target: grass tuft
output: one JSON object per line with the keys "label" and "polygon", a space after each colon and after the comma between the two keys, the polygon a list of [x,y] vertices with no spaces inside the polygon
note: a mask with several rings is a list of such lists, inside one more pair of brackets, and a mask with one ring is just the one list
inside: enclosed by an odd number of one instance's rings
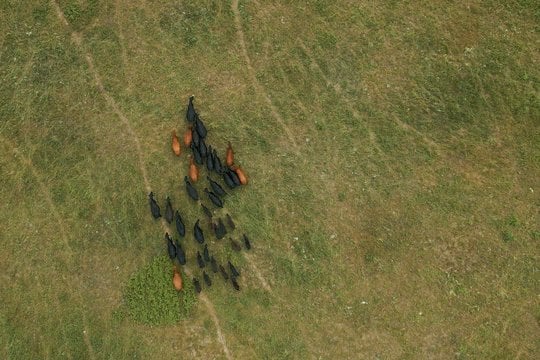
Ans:
{"label": "grass tuft", "polygon": [[504,242],[510,242],[514,241],[514,237],[513,233],[509,230],[504,230],[501,235]]}

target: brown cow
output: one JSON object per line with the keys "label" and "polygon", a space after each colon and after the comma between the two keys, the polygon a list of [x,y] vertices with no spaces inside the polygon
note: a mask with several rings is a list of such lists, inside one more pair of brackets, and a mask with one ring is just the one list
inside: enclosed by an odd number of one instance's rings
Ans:
{"label": "brown cow", "polygon": [[195,164],[192,156],[190,156],[189,174],[190,178],[193,182],[196,182],[198,179],[199,175],[199,171],[196,165]]}
{"label": "brown cow", "polygon": [[234,153],[230,142],[228,142],[228,145],[226,153],[226,163],[229,167],[233,165],[234,163]]}
{"label": "brown cow", "polygon": [[172,147],[173,151],[176,156],[180,156],[181,152],[180,142],[175,130],[173,130],[172,135]]}
{"label": "brown cow", "polygon": [[182,290],[183,285],[182,283],[182,279],[181,275],[176,266],[174,266],[173,282],[174,288],[178,291]]}

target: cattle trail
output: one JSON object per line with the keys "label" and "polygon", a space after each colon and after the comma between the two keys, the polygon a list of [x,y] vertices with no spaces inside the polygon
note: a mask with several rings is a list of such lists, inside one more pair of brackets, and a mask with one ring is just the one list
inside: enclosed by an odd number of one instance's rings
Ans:
{"label": "cattle trail", "polygon": [[[313,56],[310,51],[301,39],[297,39],[300,47],[301,47],[308,57],[312,65],[321,75],[323,79],[327,84],[327,86],[333,88],[337,95],[342,95],[343,92],[340,85],[331,81],[326,75],[320,67]],[[393,120],[396,124],[406,131],[413,133],[416,135],[438,153],[440,152],[440,148],[438,144],[418,130],[412,126],[404,122],[398,118],[394,117]],[[359,114],[354,108],[349,99],[343,98],[344,101],[348,106],[352,113],[355,118],[359,119]],[[372,143],[380,153],[384,154],[383,150],[378,146],[377,142]],[[376,140],[376,137],[368,127],[369,135],[370,139]]]}
{"label": "cattle trail", "polygon": [[[313,56],[308,49],[301,39],[298,39],[299,44],[302,49],[306,54],[313,67],[318,71],[328,87],[332,88],[337,95],[342,95],[342,90],[340,85],[331,81],[326,75],[320,67]],[[376,140],[376,137],[372,130],[366,125],[370,140],[375,149],[381,154],[385,152],[381,149]],[[347,105],[351,112],[354,118],[361,120],[360,114],[357,111],[347,99],[343,98],[343,100]]]}
{"label": "cattle trail", "polygon": [[[226,341],[220,326],[218,318],[212,303],[204,293],[200,293],[199,298],[204,304],[207,308],[208,312],[212,319],[215,325],[216,329],[216,334],[219,342],[222,344],[223,350],[227,359],[231,360],[232,357],[226,343]],[[161,216],[160,222],[164,232],[171,234],[175,232],[171,229],[170,229],[165,219]],[[184,272],[191,278],[193,278],[193,274],[187,266],[183,266]],[[188,281],[188,278],[183,280]]]}
{"label": "cattle trail", "polygon": [[298,145],[295,137],[292,132],[279,113],[276,107],[273,103],[269,95],[258,81],[247,50],[244,33],[242,27],[241,18],[238,6],[239,0],[232,0],[231,7],[234,14],[234,20],[237,32],[238,39],[250,78],[253,86],[256,91],[266,102],[272,115],[285,131],[289,140],[294,146],[295,151],[298,153]]}
{"label": "cattle trail", "polygon": [[[94,78],[96,85],[108,104],[124,125],[135,144],[140,169],[143,179],[146,193],[150,192],[151,188],[147,171],[144,163],[142,147],[139,139],[129,120],[125,116],[112,96],[107,91],[104,86],[100,76],[94,65],[94,63],[90,53],[85,50],[82,43],[82,36],[78,33],[72,30],[63,12],[58,4],[55,0],[51,0],[51,3],[56,12],[59,19],[71,33],[71,37],[76,46],[80,49],[84,56],[90,72]],[[233,359],[228,348],[220,326],[216,312],[212,304],[204,294],[203,295],[199,297],[205,305],[213,321],[216,328],[217,336],[218,340],[221,344],[225,355],[227,359]],[[161,222],[164,231],[170,231],[163,218]],[[191,274],[186,267],[186,273]]]}
{"label": "cattle trail", "polygon": [[[72,255],[74,252],[70,246],[65,225],[52,198],[50,190],[41,179],[41,176],[31,160],[18,150],[18,148],[8,139],[0,135],[3,144],[5,144],[12,149],[21,163],[29,169],[35,179],[56,222],[57,222],[62,239],[65,244],[65,248],[69,251],[69,264],[73,262],[73,257]],[[96,359],[95,355],[89,336],[89,332],[87,326],[87,322],[85,312],[81,311],[83,323],[83,339],[88,349],[88,353],[91,360]],[[76,294],[81,305],[83,304],[83,298],[79,288]]]}
{"label": "cattle trail", "polygon": [[259,270],[256,266],[250,254],[246,253],[244,253],[244,257],[254,271],[256,277],[257,277],[261,284],[264,289],[269,292],[272,293],[272,289],[271,288],[264,278]]}
{"label": "cattle trail", "polygon": [[119,41],[121,49],[121,54],[122,62],[126,76],[125,77],[128,84],[127,88],[128,92],[132,90],[132,83],[131,79],[132,79],[131,71],[129,71],[127,49],[127,45],[126,47],[127,42],[125,38],[121,22],[122,21],[121,14],[119,13],[121,5],[121,0],[115,0],[115,9],[114,14],[118,28],[118,33]]}

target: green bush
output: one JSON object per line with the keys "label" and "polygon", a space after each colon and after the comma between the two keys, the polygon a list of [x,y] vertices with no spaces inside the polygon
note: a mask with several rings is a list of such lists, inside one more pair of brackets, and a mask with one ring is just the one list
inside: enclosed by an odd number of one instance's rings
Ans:
{"label": "green bush", "polygon": [[125,291],[125,302],[129,316],[135,320],[142,323],[152,325],[158,325],[173,324],[188,316],[196,301],[196,298],[190,281],[186,281],[187,277],[182,273],[184,289],[179,293],[176,292],[172,283],[172,266],[170,260],[165,256],[159,256],[154,258],[151,262],[136,272],[129,281]]}

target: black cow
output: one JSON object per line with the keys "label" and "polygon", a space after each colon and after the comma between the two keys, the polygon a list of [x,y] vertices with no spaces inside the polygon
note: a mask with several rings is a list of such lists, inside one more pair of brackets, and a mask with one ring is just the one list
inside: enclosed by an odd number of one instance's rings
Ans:
{"label": "black cow", "polygon": [[231,281],[233,286],[235,289],[235,290],[240,291],[240,288],[237,282],[235,277],[233,277],[235,276],[231,277]]}
{"label": "black cow", "polygon": [[193,284],[196,292],[199,293],[200,293],[202,289],[201,290],[201,286],[197,278],[194,277],[193,280]]}
{"label": "black cow", "polygon": [[205,188],[204,190],[207,194],[212,203],[216,206],[222,208],[223,206],[223,200],[222,200],[214,193],[208,190],[208,188]]}
{"label": "black cow", "polygon": [[185,235],[185,226],[181,217],[178,211],[176,211],[175,216],[175,222],[177,231],[180,237],[184,237]]}
{"label": "black cow", "polygon": [[186,263],[186,256],[184,251],[178,241],[177,240],[175,244],[176,246],[176,257],[178,261],[181,265],[185,265]]}
{"label": "black cow", "polygon": [[196,146],[194,142],[193,141],[190,147],[192,150],[193,156],[195,161],[198,165],[202,165],[203,164],[203,160],[200,152],[197,145]]}
{"label": "black cow", "polygon": [[202,158],[206,158],[207,156],[207,147],[204,140],[205,139],[201,139],[199,143],[198,148],[200,154]]}
{"label": "black cow", "polygon": [[191,123],[195,122],[195,120],[197,116],[197,114],[194,108],[193,102],[194,96],[190,96],[189,98],[188,109],[187,107],[186,117],[187,121]]}
{"label": "black cow", "polygon": [[186,185],[186,189],[188,194],[193,200],[197,201],[199,200],[199,196],[197,191],[193,186],[186,175],[184,179]]}
{"label": "black cow", "polygon": [[210,260],[210,262],[211,268],[214,273],[217,273],[218,272],[218,268],[217,263],[214,257],[212,256]]}
{"label": "black cow", "polygon": [[222,218],[218,218],[218,222],[214,229],[216,237],[219,240],[223,238],[226,235],[227,231],[221,219]]}
{"label": "black cow", "polygon": [[223,266],[221,265],[219,265],[219,267],[221,274],[224,279],[224,280],[228,280],[229,278],[229,276],[227,272]]}
{"label": "black cow", "polygon": [[153,215],[154,219],[159,219],[157,218],[161,217],[160,208],[158,204],[154,198],[154,196],[153,192],[150,192],[148,196],[149,196],[149,201],[152,217]]}
{"label": "black cow", "polygon": [[235,229],[235,225],[230,215],[227,212],[226,216],[229,227],[233,230]]}
{"label": "black cow", "polygon": [[203,277],[205,282],[208,287],[210,287],[212,284],[211,280],[208,274],[204,271],[203,272]]}
{"label": "black cow", "polygon": [[222,187],[221,188],[220,184],[214,181],[208,176],[207,177],[207,178],[214,193],[219,196],[223,196],[227,194],[226,193]]}
{"label": "black cow", "polygon": [[251,248],[251,244],[249,239],[246,234],[243,234],[243,238],[244,244],[247,250],[250,250]]}
{"label": "black cow", "polygon": [[166,221],[170,224],[172,222],[173,218],[173,210],[170,198],[167,196],[166,200],[166,204],[165,217]]}
{"label": "black cow", "polygon": [[230,261],[228,261],[228,265],[230,270],[231,270],[231,274],[235,277],[241,276],[240,275],[240,274],[234,266]]}
{"label": "black cow", "polygon": [[197,242],[201,244],[203,244],[205,240],[204,237],[203,232],[199,225],[199,219],[198,219],[194,226],[194,236]]}
{"label": "black cow", "polygon": [[166,233],[165,236],[167,243],[168,254],[171,260],[173,260],[176,256],[176,249],[175,245],[170,237],[168,233]]}
{"label": "black cow", "polygon": [[214,170],[214,162],[213,153],[211,145],[208,145],[207,151],[207,155],[206,162],[207,169],[209,173]]}
{"label": "black cow", "polygon": [[208,247],[206,243],[203,251],[203,257],[205,261],[205,262],[209,263],[210,261],[210,257]]}
{"label": "black cow", "polygon": [[197,251],[197,261],[199,268],[204,268],[205,266],[204,260],[203,259],[199,251]]}
{"label": "black cow", "polygon": [[204,124],[201,119],[197,116],[197,117],[195,120],[195,127],[196,131],[200,136],[201,138],[205,138],[207,134],[207,130]]}
{"label": "black cow", "polygon": [[212,220],[212,216],[213,216],[212,212],[203,204],[201,202],[201,206],[203,210],[203,211],[209,219],[210,220]]}

